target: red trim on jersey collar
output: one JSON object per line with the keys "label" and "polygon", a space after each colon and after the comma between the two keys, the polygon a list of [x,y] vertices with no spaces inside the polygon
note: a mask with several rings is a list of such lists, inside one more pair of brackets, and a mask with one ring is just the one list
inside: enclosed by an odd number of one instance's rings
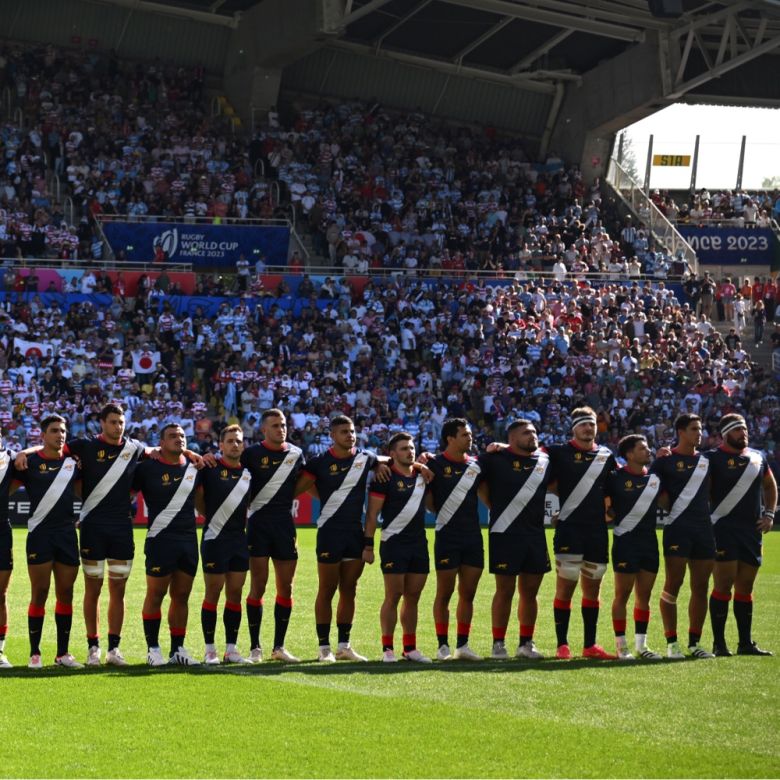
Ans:
{"label": "red trim on jersey collar", "polygon": [[174,462],[167,460],[161,452],[160,460],[158,461],[166,465],[180,465],[178,466],[184,465],[187,461],[184,455],[180,455],[178,461]]}
{"label": "red trim on jersey collar", "polygon": [[260,443],[262,446],[269,450],[277,452],[284,451],[289,448],[286,442],[281,445],[277,447],[266,440],[262,440]]}
{"label": "red trim on jersey collar", "polygon": [[337,455],[334,451],[333,447],[328,448],[328,453],[333,457],[337,459],[342,460],[350,458],[355,456],[357,452],[357,448],[352,448],[347,456],[343,456]]}
{"label": "red trim on jersey collar", "polygon": [[446,452],[442,452],[443,457],[449,461],[453,463],[461,464],[469,462],[471,458],[468,454],[464,454],[463,458],[462,460],[458,460],[449,456],[448,456]]}
{"label": "red trim on jersey collar", "polygon": [[124,437],[120,439],[119,444],[113,444],[107,441],[103,433],[96,435],[96,437],[98,440],[111,446],[123,446],[126,441]]}
{"label": "red trim on jersey collar", "polygon": [[586,452],[593,452],[598,450],[598,445],[594,442],[593,446],[589,450],[579,445],[574,439],[570,439],[568,443],[572,446],[579,451]]}
{"label": "red trim on jersey collar", "polygon": [[641,472],[638,473],[634,471],[627,464],[621,468],[634,476],[643,476],[648,474],[648,469],[643,466]]}
{"label": "red trim on jersey collar", "polygon": [[694,453],[690,454],[681,453],[679,450],[679,446],[678,446],[671,449],[671,452],[675,454],[690,457],[694,457],[700,454],[700,451],[694,449]]}
{"label": "red trim on jersey collar", "polygon": [[741,455],[747,451],[750,447],[746,447],[740,450],[731,447],[723,442],[719,445],[718,449],[729,454],[734,454]]}
{"label": "red trim on jersey collar", "polygon": [[407,475],[400,471],[395,463],[392,464],[391,468],[390,466],[391,470],[400,475],[408,478],[414,476],[414,471],[412,468],[412,474]]}
{"label": "red trim on jersey collar", "polygon": [[216,461],[227,468],[236,470],[241,469],[242,469],[242,465],[240,463],[236,466],[233,466],[228,463],[221,457],[219,457]]}
{"label": "red trim on jersey collar", "polygon": [[43,449],[40,449],[37,453],[42,459],[48,461],[52,461],[63,460],[65,456],[64,449],[62,455],[57,457],[50,457],[45,455]]}

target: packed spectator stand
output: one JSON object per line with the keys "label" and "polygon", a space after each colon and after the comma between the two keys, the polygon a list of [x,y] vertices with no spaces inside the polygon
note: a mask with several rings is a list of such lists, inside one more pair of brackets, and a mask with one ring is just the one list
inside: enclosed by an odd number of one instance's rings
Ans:
{"label": "packed spectator stand", "polygon": [[[533,164],[519,142],[488,129],[453,127],[416,114],[396,114],[379,106],[352,103],[298,107],[287,122],[270,124],[249,140],[236,136],[204,109],[203,72],[162,64],[124,63],[102,54],[20,46],[3,49],[2,84],[12,87],[28,118],[26,129],[4,125],[3,219],[6,253],[97,259],[103,251],[95,215],[259,218],[275,214],[270,192],[274,180],[312,234],[315,250],[344,275],[267,277],[261,260],[238,295],[221,277],[201,276],[197,294],[216,299],[212,307],[190,307],[175,286],[147,283],[129,291],[115,274],[89,271],[57,297],[6,272],[5,290],[27,289],[27,295],[5,303],[0,329],[7,354],[0,352],[0,423],[12,449],[36,441],[36,420],[52,409],[67,414],[73,435],[98,431],[97,409],[110,399],[126,406],[129,433],[152,445],[164,423],[181,422],[197,449],[212,448],[222,425],[239,421],[249,441],[257,438],[260,411],[274,405],[289,413],[292,439],[312,455],[328,447],[328,417],[341,412],[355,417],[360,444],[379,448],[391,430],[410,430],[422,449],[437,450],[441,424],[447,416],[468,416],[479,446],[503,436],[507,423],[521,416],[536,420],[547,443],[567,439],[567,411],[584,402],[598,409],[600,441],[614,448],[622,434],[639,430],[656,446],[671,443],[673,417],[683,410],[702,413],[709,441],[715,443],[713,420],[735,410],[751,419],[752,444],[773,453],[780,429],[780,406],[769,370],[751,363],[738,333],[722,336],[702,311],[704,302],[676,283],[687,268],[657,247],[641,225],[624,237],[625,224],[602,198],[601,187],[555,159]],[[47,185],[52,173],[66,178],[79,226],[68,224]],[[254,176],[260,159],[267,177]]]}

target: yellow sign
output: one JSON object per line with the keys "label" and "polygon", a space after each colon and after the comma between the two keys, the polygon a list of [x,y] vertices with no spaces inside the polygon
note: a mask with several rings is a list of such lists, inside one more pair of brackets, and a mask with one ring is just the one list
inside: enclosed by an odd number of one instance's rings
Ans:
{"label": "yellow sign", "polygon": [[652,162],[653,166],[686,167],[690,166],[691,159],[691,155],[654,155]]}

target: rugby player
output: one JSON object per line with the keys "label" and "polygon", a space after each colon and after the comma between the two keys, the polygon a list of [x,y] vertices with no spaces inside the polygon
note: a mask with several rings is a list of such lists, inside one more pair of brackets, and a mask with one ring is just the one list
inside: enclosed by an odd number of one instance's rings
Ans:
{"label": "rugby player", "polygon": [[9,515],[9,490],[13,471],[12,467],[14,456],[9,450],[0,451],[0,669],[13,667],[5,653],[5,644],[8,628],[7,593],[13,568],[13,538]]}
{"label": "rugby player", "polygon": [[759,452],[750,448],[746,421],[741,415],[732,413],[722,417],[719,424],[722,443],[719,448],[708,453],[711,484],[710,492],[716,549],[712,591],[709,604],[714,641],[713,653],[717,656],[731,656],[725,637],[725,627],[733,588],[733,609],[739,636],[737,653],[741,655],[772,655],[769,651],[761,649],[752,638],[752,595],[755,581],[762,562],[762,535],[772,529],[777,499],[777,485],[765,457]]}
{"label": "rugby player", "polygon": [[[198,565],[198,550],[195,517],[195,493],[199,481],[197,468],[184,457],[186,441],[184,430],[178,424],[166,424],[160,432],[160,460],[145,460],[136,468],[132,488],[142,493],[148,512],[148,530],[145,545],[146,567],[146,594],[142,609],[144,631],[148,648],[147,661],[150,666],[157,667],[170,663],[188,666],[199,664],[184,647],[188,614],[188,602]],[[168,660],[163,657],[159,644],[161,609],[166,592],[170,593],[168,619],[170,630],[171,648]]]}
{"label": "rugby player", "polygon": [[670,511],[664,519],[663,546],[665,569],[665,580],[660,599],[660,610],[667,642],[667,657],[676,660],[686,658],[678,641],[677,626],[677,599],[688,569],[690,573],[689,629],[688,644],[691,656],[700,659],[714,658],[700,643],[708,602],[708,585],[715,558],[715,542],[710,518],[709,495],[709,459],[698,450],[702,437],[702,422],[698,414],[684,413],[676,418],[674,425],[678,443],[668,456],[659,451],[650,471],[660,477],[662,490],[661,505]]}
{"label": "rugby player", "polygon": [[239,425],[228,425],[220,433],[220,455],[215,468],[204,469],[200,475],[195,507],[205,518],[200,551],[205,582],[205,593],[201,611],[201,621],[205,645],[204,663],[208,665],[220,664],[215,644],[218,602],[224,587],[226,597],[223,616],[226,639],[226,646],[223,663],[250,663],[238,652],[237,641],[241,618],[241,596],[249,564],[246,530],[246,515],[251,493],[251,473],[241,465],[241,456],[244,449],[243,431]]}
{"label": "rugby player", "polygon": [[606,494],[609,514],[614,523],[612,554],[612,564],[615,582],[612,606],[612,617],[618,660],[631,661],[636,658],[629,650],[626,637],[627,602],[633,590],[634,596],[635,647],[638,657],[645,660],[661,660],[662,656],[647,646],[647,630],[650,617],[650,597],[659,567],[659,557],[656,526],[660,480],[657,475],[649,473],[647,467],[653,459],[645,437],[636,433],[622,437],[618,445],[618,454],[626,461],[626,465],[611,474],[606,481]]}
{"label": "rugby player", "polygon": [[[426,500],[428,508],[436,513],[436,530],[434,551],[437,585],[433,606],[433,614],[438,644],[437,660],[482,660],[480,656],[470,648],[468,643],[473,613],[473,603],[484,566],[484,548],[478,513],[478,490],[482,477],[482,469],[476,458],[469,455],[472,445],[472,432],[468,421],[462,418],[449,418],[443,422],[441,434],[442,452],[426,462],[434,477],[428,488]],[[451,654],[449,643],[449,604],[457,583],[458,590],[456,650]]]}
{"label": "rugby player", "polygon": [[26,550],[31,589],[31,599],[28,611],[28,630],[30,642],[30,657],[28,666],[33,669],[42,669],[40,643],[48,594],[53,576],[56,597],[55,618],[57,633],[57,652],[55,662],[59,667],[82,668],[68,649],[72,622],[73,587],[78,574],[79,556],[74,513],[75,485],[80,476],[75,460],[64,453],[67,430],[65,418],[52,414],[40,421],[43,445],[42,449],[28,457],[26,471],[13,470],[10,493],[24,485],[30,501]]}
{"label": "rugby player", "polygon": [[251,472],[251,502],[249,506],[248,533],[250,576],[250,588],[246,601],[246,610],[251,644],[250,661],[257,664],[263,660],[260,634],[263,611],[263,599],[269,575],[269,559],[273,561],[276,592],[274,610],[274,639],[271,659],[295,664],[300,660],[285,648],[285,640],[293,605],[293,584],[298,558],[296,532],[293,515],[294,491],[299,474],[305,462],[302,450],[287,442],[287,422],[284,413],[278,409],[267,409],[261,416],[262,441],[246,449],[241,455],[241,464]]}
{"label": "rugby player", "polygon": [[586,406],[571,410],[572,438],[567,444],[548,447],[552,480],[560,502],[560,510],[554,519],[555,529],[553,544],[556,562],[556,582],[554,613],[557,642],[556,658],[567,659],[572,657],[568,637],[572,598],[579,580],[582,592],[581,608],[584,632],[583,657],[610,660],[616,658],[596,643],[600,603],[599,598],[601,582],[607,570],[608,554],[608,534],[604,510],[604,487],[607,477],[617,466],[609,449],[596,445],[596,413]]}
{"label": "rugby player", "polygon": [[493,645],[491,659],[508,659],[505,640],[515,588],[518,592],[519,643],[515,657],[535,660],[544,658],[532,642],[538,610],[537,595],[545,573],[551,571],[544,527],[545,502],[550,470],[548,455],[540,450],[535,426],[530,420],[520,419],[511,423],[507,430],[508,448],[480,455],[479,462],[484,478],[479,488],[479,496],[490,509],[489,552],[489,570],[495,577],[496,589],[492,604]]}
{"label": "rugby player", "polygon": [[383,573],[385,596],[380,611],[380,627],[382,638],[382,662],[394,662],[398,660],[395,654],[393,636],[398,617],[398,607],[403,597],[400,612],[403,648],[402,658],[413,662],[430,663],[431,659],[423,655],[417,648],[416,634],[418,618],[418,603],[429,572],[429,557],[425,526],[425,478],[415,467],[415,449],[413,437],[405,432],[398,432],[389,440],[388,449],[393,464],[391,479],[383,483],[376,481],[370,486],[365,533],[366,545],[363,551],[363,561],[371,565],[374,561],[374,535],[380,514],[382,519],[380,542],[380,567]]}
{"label": "rugby player", "polygon": [[[356,435],[353,421],[348,416],[338,415],[331,419],[330,428],[332,447],[309,461],[299,475],[295,489],[295,496],[315,487],[321,502],[316,545],[318,568],[318,590],[315,605],[315,618],[319,647],[317,661],[328,663],[339,660],[366,661],[366,657],[357,653],[350,644],[350,636],[355,609],[356,586],[364,568],[363,551],[365,546],[373,544],[373,539],[365,539],[362,521],[368,475],[373,470],[385,469],[381,476],[386,479],[391,471],[384,463],[389,460],[355,447]],[[338,589],[339,596],[336,614],[338,644],[335,656],[331,649],[330,634],[332,615],[332,599]]]}

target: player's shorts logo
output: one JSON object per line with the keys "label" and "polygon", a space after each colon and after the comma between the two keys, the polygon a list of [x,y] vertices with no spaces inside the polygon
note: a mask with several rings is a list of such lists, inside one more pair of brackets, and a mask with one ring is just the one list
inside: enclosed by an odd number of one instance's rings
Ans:
{"label": "player's shorts logo", "polygon": [[28,556],[28,560],[35,560],[37,557],[37,553],[29,553]]}
{"label": "player's shorts logo", "polygon": [[394,567],[394,562],[387,562],[384,564],[384,568],[386,569],[390,569]]}
{"label": "player's shorts logo", "polygon": [[330,556],[330,552],[323,552],[319,554],[321,558],[329,558]]}
{"label": "player's shorts logo", "polygon": [[211,569],[215,568],[216,565],[215,562],[209,562],[205,564],[205,566],[207,569]]}
{"label": "player's shorts logo", "polygon": [[161,572],[161,567],[159,566],[153,566],[155,567],[151,567],[151,572],[155,572],[157,573]]}
{"label": "player's shorts logo", "polygon": [[679,549],[679,545],[670,545],[669,548],[670,551],[678,551]]}
{"label": "player's shorts logo", "polygon": [[623,568],[624,570],[627,566],[627,562],[619,562],[617,565],[618,568]]}
{"label": "player's shorts logo", "polygon": [[726,553],[726,551],[724,550],[716,550],[716,553],[717,557],[724,557]]}
{"label": "player's shorts logo", "polygon": [[449,558],[442,558],[444,559],[440,559],[439,563],[443,565],[443,564],[447,564],[451,561],[450,560]]}
{"label": "player's shorts logo", "polygon": [[496,568],[499,569],[506,569],[508,568],[508,564],[506,563],[498,563],[500,564],[496,564]]}

